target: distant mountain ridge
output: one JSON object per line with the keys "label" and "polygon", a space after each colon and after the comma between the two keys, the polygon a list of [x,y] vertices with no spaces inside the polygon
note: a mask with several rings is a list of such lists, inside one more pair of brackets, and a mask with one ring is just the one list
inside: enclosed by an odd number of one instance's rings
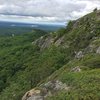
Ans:
{"label": "distant mountain ridge", "polygon": [[38,24],[26,23],[12,22],[0,21],[0,28],[3,28],[1,27],[6,28],[14,28],[12,27],[16,28],[15,27],[19,28],[17,27],[22,28],[20,27],[25,28],[25,27],[28,28],[39,29],[49,31],[55,31],[60,28],[65,27],[64,25],[50,24]]}

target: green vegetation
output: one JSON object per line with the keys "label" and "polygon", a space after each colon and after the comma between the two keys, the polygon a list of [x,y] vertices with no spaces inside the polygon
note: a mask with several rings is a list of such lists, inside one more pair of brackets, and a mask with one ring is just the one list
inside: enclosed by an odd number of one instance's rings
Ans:
{"label": "green vegetation", "polygon": [[30,32],[34,29],[31,27],[0,27],[0,35],[4,35],[2,36],[7,35],[17,34],[28,33]]}
{"label": "green vegetation", "polygon": [[[1,36],[0,39],[0,80],[1,78],[0,83],[0,92],[4,90],[4,91],[10,87],[11,85],[11,88],[13,84],[18,86],[14,88],[14,89],[19,87],[20,86],[21,88],[19,89],[21,89],[25,88],[24,86],[23,88],[24,84],[28,84],[28,87],[26,87],[27,88],[30,88],[30,83],[28,83],[26,79],[28,79],[27,75],[30,75],[28,71],[29,71],[30,67],[32,67],[34,63],[37,59],[34,58],[38,58],[39,53],[35,53],[38,52],[38,47],[37,47],[33,45],[32,44],[33,41],[41,36],[48,33],[46,33],[46,32],[38,30],[34,30],[33,32],[26,34],[18,35],[13,37],[11,36]],[[21,81],[20,80],[19,78],[22,78]],[[21,82],[22,82],[22,84],[20,84]],[[24,70],[27,69],[26,71]],[[23,77],[24,75],[24,79]],[[16,83],[17,81],[18,83]],[[11,90],[13,91],[13,89]],[[10,91],[9,93],[11,93]],[[28,73],[25,73],[26,72]]]}
{"label": "green vegetation", "polygon": [[[100,61],[100,54],[96,54],[96,50],[99,46],[100,48],[100,24],[97,24],[97,17],[95,12],[94,12],[90,14],[85,16],[84,17],[79,19],[77,23],[72,24],[72,22],[70,22],[68,28],[71,28],[71,31],[66,34],[66,41],[70,41],[70,49],[72,49],[75,51],[82,51],[84,55],[82,58],[78,59],[75,58],[71,60],[61,68],[50,76],[50,78],[46,80],[46,82],[50,80],[59,80],[68,85],[69,88],[70,86],[70,90],[68,91],[63,90],[59,91],[52,96],[47,98],[47,100],[99,100],[100,98]],[[70,70],[78,66],[81,70],[81,72],[73,72]],[[91,48],[88,47],[91,46]]]}
{"label": "green vegetation", "polygon": [[[58,31],[48,35],[46,32],[39,30],[33,30],[32,32],[24,34],[12,36],[0,36],[0,100],[21,100],[22,96],[29,90],[37,86],[38,87],[42,82],[43,84],[51,80],[59,80],[67,84],[70,88],[69,92],[64,90],[59,91],[50,97],[47,97],[47,100],[99,100],[100,96],[100,53],[97,52],[97,50],[100,46],[100,27],[97,14],[98,13],[94,12],[92,13],[87,15],[75,21],[70,21],[67,27],[59,30]],[[77,67],[78,65],[81,70],[80,72],[76,72],[70,71],[74,68]],[[81,51],[82,52],[81,57],[77,59],[76,55]]]}
{"label": "green vegetation", "polygon": [[85,71],[78,73],[70,73],[72,72],[68,73],[67,71],[63,71],[63,72],[60,76],[59,74],[59,78],[56,78],[62,81],[70,86],[71,90],[70,88],[70,91],[67,91],[63,90],[58,92],[58,93],[51,97],[48,97],[47,100],[99,100],[100,96],[100,87],[99,89],[100,85],[100,69],[96,70],[98,69],[94,70],[91,70]]}

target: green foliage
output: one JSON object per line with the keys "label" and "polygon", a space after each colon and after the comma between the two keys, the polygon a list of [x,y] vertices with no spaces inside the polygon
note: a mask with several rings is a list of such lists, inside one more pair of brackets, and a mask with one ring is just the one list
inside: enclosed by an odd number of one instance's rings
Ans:
{"label": "green foliage", "polygon": [[58,38],[64,35],[66,31],[66,29],[64,28],[59,29],[56,33],[58,33],[56,35]]}
{"label": "green foliage", "polygon": [[[41,36],[47,33],[44,32],[39,30],[36,30],[31,33],[19,35],[12,37],[10,36],[6,37],[4,36],[0,37],[2,42],[0,42],[0,47],[1,45],[0,52],[0,80],[1,78],[0,84],[1,88],[0,86],[1,93],[0,98],[2,98],[2,100],[6,100],[6,98],[9,98],[9,100],[18,100],[25,92],[33,87],[34,87],[41,81],[46,78],[50,75],[55,71],[64,65],[66,61],[65,56],[66,56],[64,51],[65,49],[59,47],[53,46],[50,47],[50,48],[43,50],[45,51],[40,51],[39,47],[37,45],[33,45],[32,42]],[[12,95],[14,92],[14,98],[13,95]],[[7,96],[4,96],[5,95]]]}
{"label": "green foliage", "polygon": [[70,91],[67,91],[63,90],[57,93],[55,93],[55,95],[51,97],[48,97],[47,100],[99,100],[100,96],[100,87],[99,89],[100,85],[100,70],[96,69],[97,70],[91,70],[78,73],[76,73],[70,72],[70,73],[66,71],[62,71],[64,72],[58,76],[59,79],[65,83],[68,84],[69,87],[71,88]]}
{"label": "green foliage", "polygon": [[69,21],[69,22],[66,28],[66,32],[67,32],[71,31],[73,27],[74,21]]}
{"label": "green foliage", "polygon": [[[5,36],[0,36],[0,99],[3,100],[20,100],[24,93],[32,88],[36,87],[38,84],[49,80],[60,80],[65,83],[71,88],[70,91],[60,91],[54,94],[54,96],[46,99],[49,100],[99,100],[100,96],[100,92],[99,94],[100,88],[100,68],[100,54],[96,54],[96,50],[100,45],[100,38],[99,40],[100,35],[99,24],[96,17],[96,15],[94,12],[90,14],[83,17],[76,21],[70,21],[67,27],[68,28],[63,28],[49,35],[45,32],[40,30],[33,30],[32,32],[24,34],[12,36],[11,35]],[[45,39],[50,36],[51,39],[52,37],[53,43],[46,48],[42,50],[39,50],[42,48],[35,44],[32,44],[32,42],[37,40],[38,39],[42,39],[41,36],[45,37],[43,38],[45,43]],[[80,51],[84,51],[84,55],[81,59],[77,59],[75,58],[75,54]],[[60,46],[55,45],[55,42],[63,36],[64,37],[63,44],[62,42]],[[78,66],[81,68],[82,72],[72,72],[71,69]],[[89,52],[89,51],[85,52],[89,46],[90,45],[94,45],[93,50],[94,48],[93,52]]]}
{"label": "green foliage", "polygon": [[[9,90],[11,85],[15,84],[19,86],[19,84],[21,88],[21,86],[26,86],[27,89],[27,86],[22,84],[20,85],[20,82],[22,82],[22,83],[27,80],[24,78],[27,77],[27,72],[26,75],[24,74],[27,67],[30,66],[34,66],[29,64],[36,62],[35,61],[34,58],[38,57],[38,55],[37,53],[39,50],[37,46],[32,45],[32,42],[36,39],[45,34],[47,34],[46,32],[38,30],[34,30],[33,32],[27,34],[23,34],[12,37],[13,36],[1,36],[0,39],[0,91],[1,93],[4,89],[5,92],[7,88],[7,92]],[[19,77],[23,76],[24,75],[23,81],[20,81]],[[28,82],[27,85],[28,83],[28,88],[30,88],[30,84]],[[13,88],[12,86],[12,90],[13,92]],[[37,56],[35,56],[36,54]],[[23,89],[22,87],[21,89]]]}

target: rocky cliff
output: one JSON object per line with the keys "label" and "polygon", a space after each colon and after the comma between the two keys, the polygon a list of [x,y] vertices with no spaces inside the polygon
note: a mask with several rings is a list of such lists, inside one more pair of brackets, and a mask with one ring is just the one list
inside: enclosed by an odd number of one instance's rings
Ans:
{"label": "rocky cliff", "polygon": [[69,58],[66,62],[62,67],[57,70],[51,75],[42,82],[42,80],[37,86],[37,87],[27,92],[26,93],[23,97],[22,100],[99,100],[100,98],[100,12],[99,10],[95,10],[95,11],[79,19],[74,21],[70,21],[68,25],[65,29],[60,30],[57,32],[51,33],[48,35],[43,36],[36,40],[32,42],[33,45],[37,45],[42,53],[43,50],[50,49],[54,46],[61,48],[63,48],[64,51],[62,52],[68,51],[64,54]]}

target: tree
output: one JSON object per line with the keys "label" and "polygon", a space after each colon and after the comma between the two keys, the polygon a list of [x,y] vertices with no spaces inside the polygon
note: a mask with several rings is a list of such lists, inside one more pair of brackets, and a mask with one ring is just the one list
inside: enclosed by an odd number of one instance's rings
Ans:
{"label": "tree", "polygon": [[97,11],[97,8],[96,8],[92,11],[95,12]]}

